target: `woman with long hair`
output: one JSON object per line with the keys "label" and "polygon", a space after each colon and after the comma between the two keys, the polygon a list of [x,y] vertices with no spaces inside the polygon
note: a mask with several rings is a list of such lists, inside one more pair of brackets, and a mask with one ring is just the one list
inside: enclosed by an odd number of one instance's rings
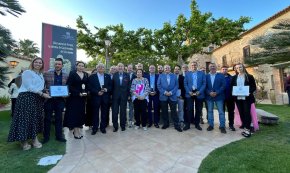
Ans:
{"label": "woman with long hair", "polygon": [[44,82],[43,73],[44,63],[42,58],[35,58],[32,62],[28,70],[24,71],[22,74],[22,82],[21,86],[18,90],[19,94],[16,102],[14,115],[12,121],[8,137],[8,142],[20,141],[22,145],[22,150],[29,150],[31,147],[28,140],[32,140],[32,146],[35,148],[41,148],[42,144],[38,140],[37,135],[42,132],[43,128],[43,104],[44,98],[51,98],[47,93],[43,93],[44,87]]}
{"label": "woman with long hair", "polygon": [[67,99],[66,106],[66,112],[64,118],[64,127],[68,127],[69,129],[73,130],[74,138],[76,139],[80,139],[84,136],[81,135],[80,128],[84,125],[85,121],[85,112],[87,91],[88,73],[84,72],[85,66],[84,62],[79,61],[76,65],[76,70],[71,71],[68,78],[67,83],[69,89],[70,95]]}
{"label": "woman with long hair", "polygon": [[254,92],[256,91],[256,85],[254,77],[248,73],[244,65],[242,64],[237,64],[236,67],[237,73],[233,78],[231,82],[231,87],[237,86],[241,87],[245,86],[249,86],[249,94],[244,96],[234,96],[235,101],[239,112],[242,123],[242,128],[244,128],[244,130],[241,134],[245,137],[250,137],[251,135],[251,130],[250,132],[252,118],[251,120],[251,107],[252,103],[256,103],[255,102]]}

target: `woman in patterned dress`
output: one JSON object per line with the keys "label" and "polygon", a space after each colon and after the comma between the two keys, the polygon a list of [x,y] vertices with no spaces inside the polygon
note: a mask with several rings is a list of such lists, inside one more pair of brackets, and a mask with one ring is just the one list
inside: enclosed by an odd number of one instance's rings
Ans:
{"label": "woman in patterned dress", "polygon": [[51,98],[47,93],[43,93],[44,85],[43,70],[44,64],[42,58],[35,58],[32,62],[28,70],[24,71],[22,75],[22,83],[19,89],[19,94],[16,103],[15,108],[15,112],[12,121],[8,137],[8,142],[20,141],[22,145],[22,150],[29,150],[31,147],[28,140],[32,140],[32,146],[35,148],[41,148],[42,144],[38,140],[37,135],[42,132],[43,128],[43,104],[44,98]]}

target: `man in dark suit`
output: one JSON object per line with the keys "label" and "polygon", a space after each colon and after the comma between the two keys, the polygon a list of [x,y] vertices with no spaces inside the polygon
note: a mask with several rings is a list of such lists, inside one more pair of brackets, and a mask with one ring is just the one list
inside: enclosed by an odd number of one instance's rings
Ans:
{"label": "man in dark suit", "polygon": [[208,108],[208,119],[209,127],[206,129],[211,132],[214,128],[214,116],[213,111],[214,107],[214,103],[216,104],[219,115],[220,126],[219,127],[221,133],[226,133],[225,124],[225,114],[223,109],[223,105],[225,97],[225,79],[223,74],[215,72],[217,67],[216,67],[215,63],[210,63],[209,66],[210,72],[206,76],[206,97]]}
{"label": "man in dark suit", "polygon": [[178,116],[180,125],[183,125],[184,121],[184,103],[185,95],[184,80],[184,76],[182,75],[180,75],[180,66],[178,65],[177,64],[174,68],[174,74],[176,75],[178,82],[179,86],[177,92],[178,102],[177,100],[178,110]]}
{"label": "man in dark suit", "polygon": [[[134,109],[133,103],[131,97],[128,97],[129,113],[129,120],[128,125],[130,129],[133,125],[134,110],[133,107]],[[129,76],[130,80],[130,86],[131,86],[133,79],[137,77],[136,76],[134,73],[133,69],[133,65],[131,64],[130,63],[127,67],[127,72]]]}
{"label": "man in dark suit", "polygon": [[[149,100],[148,107],[148,127],[151,127],[154,121],[154,126],[159,129],[160,110],[159,92],[157,88],[157,83],[159,75],[157,74],[155,74],[155,70],[156,70],[154,65],[150,65],[149,68],[149,74],[146,76],[144,76],[148,79],[150,88]],[[154,119],[152,116],[152,115],[152,107],[154,111],[153,117],[154,115]]]}
{"label": "man in dark suit", "polygon": [[124,64],[120,63],[118,65],[118,72],[116,72],[113,76],[113,81],[112,79],[113,86],[112,105],[112,115],[114,130],[112,131],[117,132],[118,130],[118,116],[120,110],[120,124],[122,131],[125,131],[126,121],[126,110],[128,98],[130,95],[130,76],[126,73],[124,71]]}
{"label": "man in dark suit", "polygon": [[163,125],[162,129],[165,129],[169,127],[169,125],[168,104],[169,104],[171,112],[171,117],[173,120],[175,128],[177,131],[182,132],[182,130],[178,122],[178,119],[176,111],[177,99],[178,81],[176,77],[177,76],[172,73],[171,74],[171,69],[169,65],[165,65],[164,68],[164,73],[160,74],[157,83],[157,87],[160,93],[159,94],[159,98],[161,106],[162,113]]}
{"label": "man in dark suit", "polygon": [[104,64],[101,64],[101,63],[97,65],[97,73],[93,74],[89,77],[89,80],[88,85],[91,96],[91,107],[93,118],[93,122],[92,133],[90,134],[94,135],[97,133],[99,126],[99,110],[101,107],[101,117],[100,130],[102,133],[106,133],[107,119],[107,114],[109,103],[110,95],[112,84],[110,77],[110,75],[104,73],[105,69],[105,68]]}
{"label": "man in dark suit", "polygon": [[199,130],[203,130],[202,129],[199,124],[200,122],[200,117],[202,113],[202,108],[203,100],[205,96],[204,93],[206,85],[206,80],[205,75],[204,73],[197,70],[197,66],[198,66],[197,62],[191,62],[190,65],[191,71],[187,72],[185,76],[184,83],[185,90],[186,92],[187,108],[186,117],[187,115],[186,121],[186,125],[183,130],[188,130],[190,127],[191,120],[194,119],[195,128]]}

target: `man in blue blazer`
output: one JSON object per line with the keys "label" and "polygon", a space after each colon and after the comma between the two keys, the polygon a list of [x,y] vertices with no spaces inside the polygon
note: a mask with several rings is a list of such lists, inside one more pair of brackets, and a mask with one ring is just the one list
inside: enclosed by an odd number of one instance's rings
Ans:
{"label": "man in blue blazer", "polygon": [[165,65],[164,68],[164,73],[160,74],[157,83],[157,87],[159,91],[159,98],[161,106],[162,113],[163,125],[162,129],[165,129],[169,127],[168,104],[169,104],[171,112],[171,116],[173,120],[175,128],[177,131],[182,132],[182,130],[178,122],[178,119],[176,111],[177,99],[178,81],[176,77],[177,76],[170,72],[171,69],[169,65]]}
{"label": "man in blue blazer", "polygon": [[216,103],[216,106],[218,110],[219,116],[220,126],[219,126],[221,133],[226,133],[225,126],[225,115],[223,107],[223,103],[225,98],[225,91],[224,93],[225,87],[225,79],[223,74],[215,72],[217,67],[216,67],[215,63],[210,63],[209,66],[210,72],[206,76],[206,98],[208,106],[208,119],[209,127],[206,129],[211,132],[214,128],[214,114],[213,116],[214,103]]}
{"label": "man in blue blazer", "polygon": [[[110,75],[109,75],[105,73],[104,74],[105,68],[104,64],[98,64],[96,68],[97,68],[97,73],[90,75],[89,79],[88,86],[91,96],[91,104],[90,106],[92,111],[93,119],[92,135],[94,135],[97,133],[100,123],[100,130],[102,133],[106,133],[107,119],[107,113],[109,105],[110,95],[110,93],[112,89],[112,84],[111,80]],[[99,124],[99,110],[101,107],[101,121]]]}
{"label": "man in blue blazer", "polygon": [[[200,117],[202,113],[203,101],[205,97],[206,80],[205,75],[203,72],[197,70],[197,66],[198,66],[197,62],[191,62],[190,65],[191,71],[187,72],[185,76],[184,82],[184,86],[186,94],[185,96],[187,101],[187,109],[186,116],[187,116],[184,129],[182,130],[188,130],[190,127],[190,122],[192,118],[193,115],[194,119],[195,128],[199,130],[203,130],[202,129],[199,124],[200,124]],[[195,115],[194,112],[194,106],[192,105],[195,105]]]}
{"label": "man in blue blazer", "polygon": [[[157,83],[159,75],[155,73],[156,69],[154,65],[150,65],[149,68],[149,74],[146,76],[144,76],[148,79],[150,88],[149,100],[148,107],[148,127],[151,127],[154,121],[154,126],[157,128],[159,128],[160,110],[159,92],[157,88]],[[154,111],[153,117],[152,114],[152,108]]]}

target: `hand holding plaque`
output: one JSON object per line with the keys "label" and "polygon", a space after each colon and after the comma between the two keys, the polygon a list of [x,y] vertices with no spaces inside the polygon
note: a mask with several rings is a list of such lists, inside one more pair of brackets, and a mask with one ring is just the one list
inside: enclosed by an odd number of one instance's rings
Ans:
{"label": "hand holding plaque", "polygon": [[197,94],[197,90],[193,85],[192,87],[191,96],[196,96]]}
{"label": "hand holding plaque", "polygon": [[85,90],[86,86],[85,88],[85,84],[82,84],[82,91],[81,96],[87,96],[87,94]]}

